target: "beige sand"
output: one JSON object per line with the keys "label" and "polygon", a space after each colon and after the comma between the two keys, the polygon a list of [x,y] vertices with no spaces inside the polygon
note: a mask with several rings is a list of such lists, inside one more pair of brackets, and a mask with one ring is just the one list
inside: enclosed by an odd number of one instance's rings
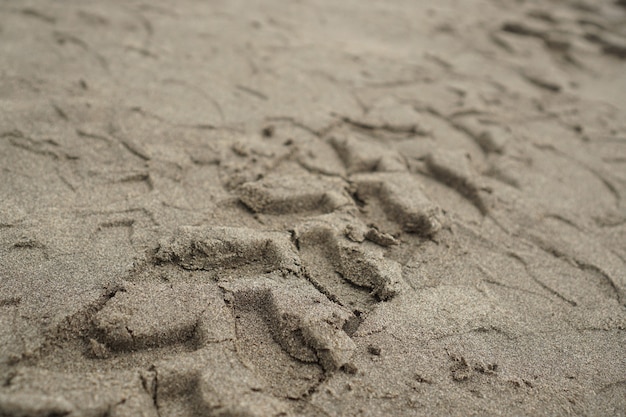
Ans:
{"label": "beige sand", "polygon": [[0,0],[0,416],[247,416],[626,415],[626,3],[622,0],[448,0],[164,1]]}

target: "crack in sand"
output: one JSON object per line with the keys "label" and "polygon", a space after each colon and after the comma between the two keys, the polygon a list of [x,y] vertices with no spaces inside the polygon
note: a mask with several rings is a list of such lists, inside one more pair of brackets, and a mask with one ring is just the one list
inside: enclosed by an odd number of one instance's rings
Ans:
{"label": "crack in sand", "polygon": [[574,301],[569,299],[551,287],[546,284],[541,280],[534,274],[533,274],[527,261],[515,252],[507,252],[508,256],[520,262],[524,267],[528,275],[538,284],[549,293],[553,295],[572,306],[572,307],[576,307],[578,304]]}

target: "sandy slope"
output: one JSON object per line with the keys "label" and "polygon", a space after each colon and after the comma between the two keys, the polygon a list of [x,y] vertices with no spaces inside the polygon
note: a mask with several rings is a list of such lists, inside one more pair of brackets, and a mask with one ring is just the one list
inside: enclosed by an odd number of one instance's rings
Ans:
{"label": "sandy slope", "polygon": [[0,416],[90,416],[301,415],[305,416],[498,415],[626,415],[626,9],[623,1],[404,0],[388,1],[105,1],[0,1]]}

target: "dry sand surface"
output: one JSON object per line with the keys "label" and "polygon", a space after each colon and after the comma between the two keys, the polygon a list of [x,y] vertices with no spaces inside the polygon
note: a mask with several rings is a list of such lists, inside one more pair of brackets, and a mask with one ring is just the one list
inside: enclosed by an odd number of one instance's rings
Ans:
{"label": "dry sand surface", "polygon": [[164,1],[0,0],[0,416],[239,416],[626,415],[626,2],[622,0],[440,0]]}

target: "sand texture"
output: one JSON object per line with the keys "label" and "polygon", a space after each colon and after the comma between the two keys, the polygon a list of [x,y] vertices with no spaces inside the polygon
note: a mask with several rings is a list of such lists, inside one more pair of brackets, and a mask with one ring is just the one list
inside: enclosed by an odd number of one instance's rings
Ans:
{"label": "sand texture", "polygon": [[401,416],[509,416],[626,415],[626,2],[622,0],[304,0],[300,1],[186,0],[0,0],[0,417]]}

